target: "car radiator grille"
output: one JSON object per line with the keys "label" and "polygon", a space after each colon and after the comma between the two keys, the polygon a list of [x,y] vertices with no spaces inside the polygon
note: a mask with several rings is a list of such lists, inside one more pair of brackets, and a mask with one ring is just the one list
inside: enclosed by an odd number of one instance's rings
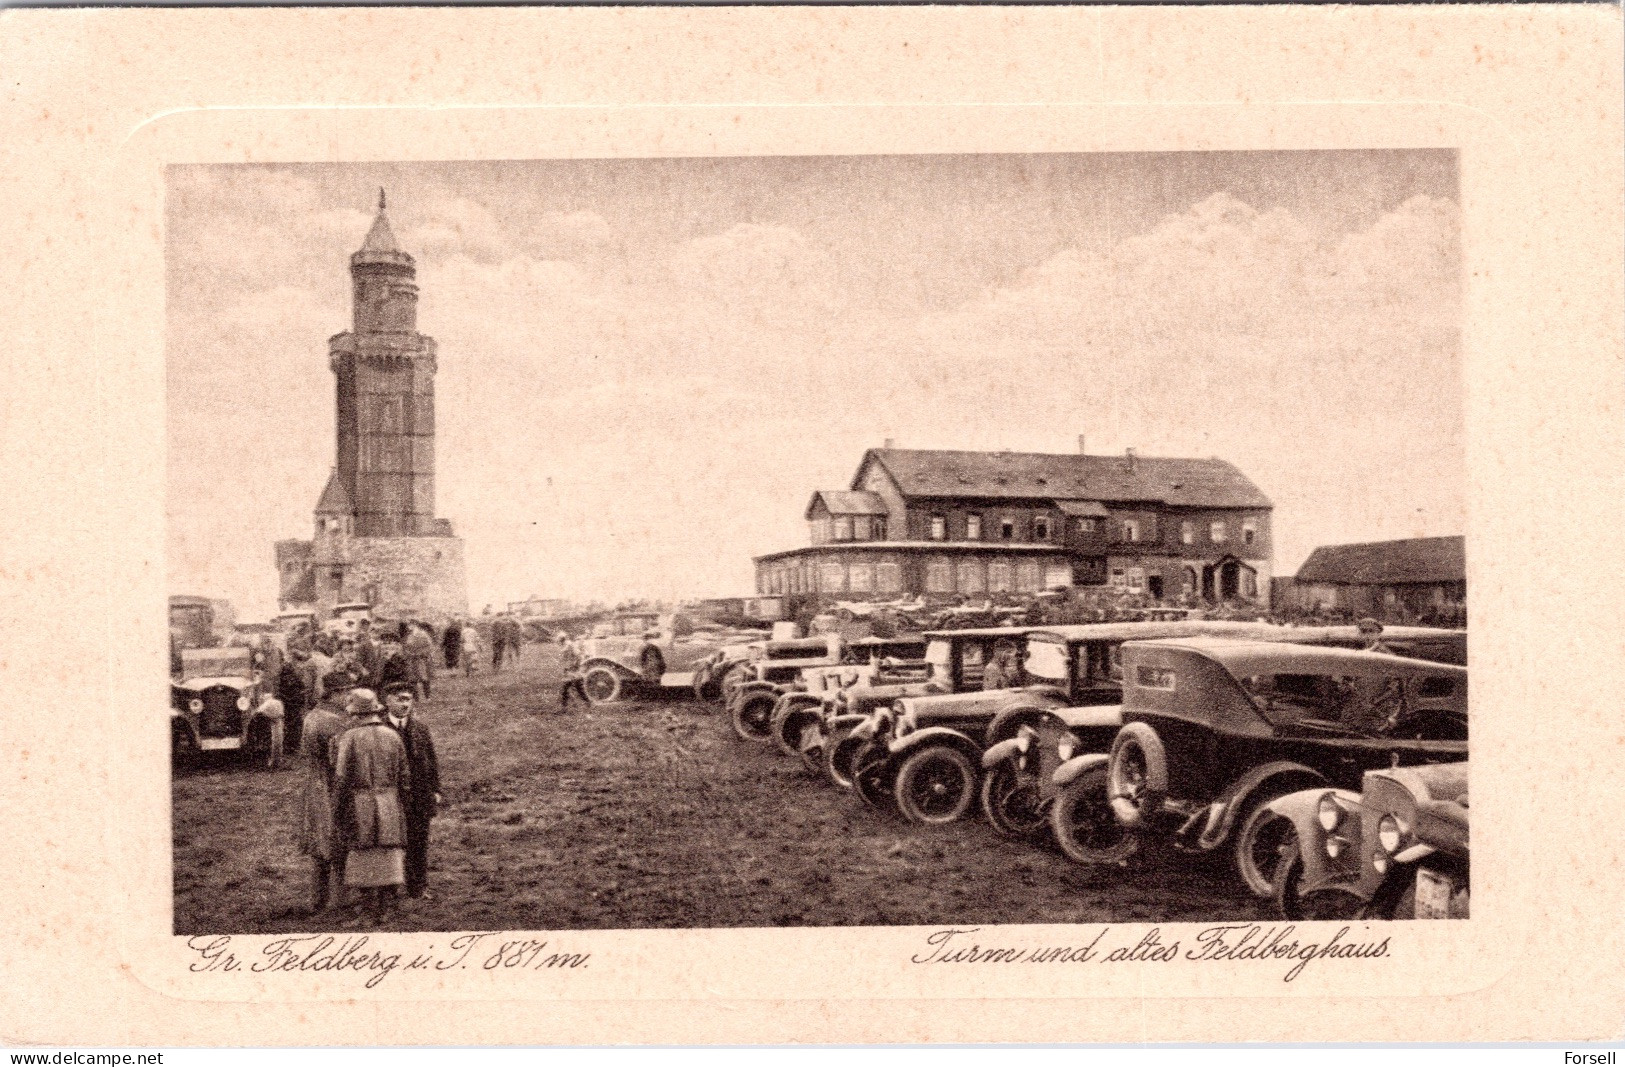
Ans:
{"label": "car radiator grille", "polygon": [[206,690],[200,695],[204,705],[200,717],[200,733],[207,737],[226,737],[239,735],[242,727],[242,714],[236,705],[241,694],[230,687],[218,686]]}

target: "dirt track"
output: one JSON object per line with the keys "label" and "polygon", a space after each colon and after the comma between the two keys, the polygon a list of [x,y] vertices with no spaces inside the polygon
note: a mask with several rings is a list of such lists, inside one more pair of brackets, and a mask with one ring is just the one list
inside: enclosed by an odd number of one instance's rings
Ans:
{"label": "dirt track", "polygon": [[[880,814],[804,772],[774,747],[736,741],[720,708],[674,697],[557,714],[557,660],[552,648],[530,646],[517,670],[441,678],[435,699],[420,711],[435,731],[447,807],[433,825],[429,900],[404,905],[388,926],[400,930],[545,929],[1218,921],[1264,917],[1266,906],[1254,902],[1214,859],[1154,855],[1125,870],[1086,871],[1050,849],[1000,839],[980,820],[939,828],[914,827]],[[173,784],[175,933],[263,933],[354,928],[363,921],[348,913],[305,916],[308,868],[296,845],[301,767],[270,773],[225,758],[179,772]]]}

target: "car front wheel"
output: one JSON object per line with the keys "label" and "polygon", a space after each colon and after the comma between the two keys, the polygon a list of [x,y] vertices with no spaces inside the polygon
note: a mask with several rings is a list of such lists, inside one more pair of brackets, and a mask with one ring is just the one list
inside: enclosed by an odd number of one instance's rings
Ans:
{"label": "car front wheel", "polygon": [[749,741],[763,741],[771,739],[771,723],[776,697],[766,694],[754,694],[736,700],[732,706],[731,719],[735,732],[741,739]]}
{"label": "car front wheel", "polygon": [[905,758],[898,769],[894,791],[899,811],[911,822],[934,824],[950,823],[962,817],[974,802],[976,791],[976,771],[969,758],[957,749],[942,745],[932,745],[914,752]]}
{"label": "car front wheel", "polygon": [[1235,867],[1244,884],[1257,898],[1268,899],[1274,895],[1277,867],[1298,857],[1298,842],[1296,829],[1292,821],[1268,809],[1269,798],[1263,798],[1254,803],[1243,819],[1235,844]]}
{"label": "car front wheel", "polygon": [[1363,918],[1366,910],[1366,902],[1350,890],[1338,887],[1328,887],[1307,893],[1301,891],[1304,864],[1295,846],[1289,856],[1283,856],[1277,866],[1273,889],[1277,909],[1283,918],[1292,921],[1347,921]]}
{"label": "car front wheel", "polygon": [[1000,835],[1013,838],[1031,837],[1044,829],[1047,820],[1043,800],[1038,784],[1031,775],[1022,774],[1008,761],[988,771],[984,776],[981,791],[981,806],[988,821]]}
{"label": "car front wheel", "polygon": [[1069,859],[1084,865],[1121,864],[1130,859],[1139,849],[1139,836],[1118,822],[1107,800],[1107,775],[1105,766],[1083,772],[1056,797],[1050,813],[1051,827],[1058,846]]}
{"label": "car front wheel", "polygon": [[854,786],[855,759],[866,743],[864,739],[852,736],[851,729],[845,729],[826,739],[823,746],[823,770],[832,784],[843,790],[851,790]]}
{"label": "car front wheel", "polygon": [[622,681],[620,675],[612,669],[602,666],[595,666],[587,670],[582,679],[582,687],[590,703],[594,705],[601,705],[613,703],[619,700],[621,695]]}

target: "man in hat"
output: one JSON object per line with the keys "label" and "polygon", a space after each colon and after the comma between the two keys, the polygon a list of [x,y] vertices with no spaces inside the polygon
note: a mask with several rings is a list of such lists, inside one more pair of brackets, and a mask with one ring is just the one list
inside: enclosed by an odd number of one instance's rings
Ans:
{"label": "man in hat", "polygon": [[331,673],[324,679],[325,699],[305,717],[300,747],[305,769],[305,780],[302,799],[301,851],[310,856],[312,863],[312,913],[320,912],[330,904],[335,872],[342,868],[333,830],[332,803],[336,741],[348,724],[346,704],[353,682],[348,673]]}
{"label": "man in hat", "polygon": [[405,807],[411,786],[407,756],[401,737],[382,719],[382,707],[371,689],[355,689],[351,694],[350,727],[338,737],[334,762],[334,829],[344,848],[344,884],[364,891],[374,921],[382,919],[386,909],[392,907],[399,887],[404,883]]}
{"label": "man in hat", "polygon": [[433,672],[434,642],[425,623],[410,624],[402,646],[411,669],[412,680],[416,689],[415,696],[423,700],[429,699]]}
{"label": "man in hat", "polygon": [[405,806],[406,839],[405,850],[405,886],[407,895],[414,899],[429,896],[426,886],[427,856],[431,822],[442,801],[436,751],[430,727],[415,712],[414,686],[407,682],[397,682],[386,686],[383,691],[388,724],[396,731],[405,746],[410,780]]}

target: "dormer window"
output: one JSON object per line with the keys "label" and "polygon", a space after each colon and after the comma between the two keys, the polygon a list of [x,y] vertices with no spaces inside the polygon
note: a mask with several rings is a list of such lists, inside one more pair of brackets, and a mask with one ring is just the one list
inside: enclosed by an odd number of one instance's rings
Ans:
{"label": "dormer window", "polygon": [[833,528],[833,540],[838,542],[843,541],[851,541],[853,537],[853,519],[849,516],[841,516],[834,519]]}
{"label": "dormer window", "polygon": [[1181,543],[1185,545],[1193,545],[1195,540],[1195,525],[1191,522],[1187,521],[1181,523]]}
{"label": "dormer window", "polygon": [[1242,530],[1242,540],[1244,544],[1250,545],[1255,543],[1257,534],[1257,529],[1256,522],[1249,520],[1243,523]]}
{"label": "dormer window", "polygon": [[1049,518],[1046,516],[1039,516],[1034,519],[1033,528],[1033,534],[1034,540],[1041,541],[1047,541],[1050,537],[1050,531]]}
{"label": "dormer window", "polygon": [[930,539],[934,541],[941,541],[946,539],[946,520],[944,516],[940,515],[934,515],[930,517],[929,534]]}
{"label": "dormer window", "polygon": [[1008,541],[1015,539],[1015,519],[1011,516],[1004,516],[1000,522],[1000,539]]}
{"label": "dormer window", "polygon": [[1122,525],[1122,540],[1126,542],[1138,542],[1140,539],[1140,524],[1138,520],[1125,520]]}
{"label": "dormer window", "polygon": [[966,517],[966,540],[978,541],[982,539],[981,518],[980,514],[972,513]]}
{"label": "dormer window", "polygon": [[1228,537],[1227,527],[1223,521],[1213,522],[1210,527],[1210,538],[1213,543],[1224,543]]}

